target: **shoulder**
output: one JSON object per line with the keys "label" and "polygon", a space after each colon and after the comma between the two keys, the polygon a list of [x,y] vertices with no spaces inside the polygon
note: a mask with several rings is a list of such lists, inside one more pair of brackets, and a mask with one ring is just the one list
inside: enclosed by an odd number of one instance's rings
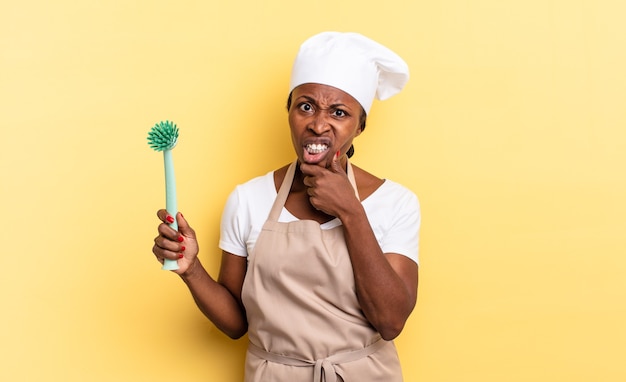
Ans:
{"label": "shoulder", "polygon": [[385,179],[384,182],[376,191],[363,201],[363,205],[373,211],[391,213],[391,216],[397,214],[401,215],[419,213],[420,207],[419,201],[416,194],[406,187],[389,179]]}
{"label": "shoulder", "polygon": [[385,199],[394,200],[394,209],[398,216],[413,216],[419,220],[420,220],[419,216],[421,215],[421,206],[417,195],[410,189],[400,184],[386,178],[384,185],[380,188],[380,197]]}
{"label": "shoulder", "polygon": [[387,195],[394,195],[399,198],[404,198],[416,201],[417,203],[417,195],[413,191],[406,187],[390,179],[386,179],[383,184],[380,188],[381,193]]}
{"label": "shoulder", "polygon": [[276,197],[277,191],[276,184],[280,184],[284,178],[289,164],[276,170],[270,171],[263,175],[258,176],[236,186],[229,196],[230,204],[239,206],[239,208],[251,208],[247,205],[252,205],[257,206],[272,202]]}
{"label": "shoulder", "polygon": [[261,192],[267,192],[275,189],[273,188],[274,178],[274,171],[271,171],[263,175],[258,176],[236,186],[234,191],[243,194],[247,194]]}
{"label": "shoulder", "polygon": [[362,202],[371,225],[383,252],[401,254],[419,263],[419,232],[421,224],[421,213],[418,198],[409,188],[386,178],[383,184],[371,195]]}
{"label": "shoulder", "polygon": [[384,184],[384,180],[376,176],[353,164],[351,164],[354,173],[355,179],[357,186],[359,195],[362,200],[366,199],[375,192]]}
{"label": "shoulder", "polygon": [[400,199],[417,202],[417,197],[413,191],[398,183],[388,179],[380,178],[354,165],[352,165],[360,195],[362,200],[367,199],[370,195],[374,199],[387,198],[392,197],[391,201],[395,203]]}
{"label": "shoulder", "polygon": [[253,178],[243,183],[236,186],[231,192],[224,207],[224,216],[243,216],[252,214],[262,206],[270,202],[275,198],[276,194],[273,184],[273,172],[268,172],[267,174]]}
{"label": "shoulder", "polygon": [[416,214],[420,215],[420,204],[417,195],[411,190],[405,186],[392,180],[386,178],[381,180],[381,184],[368,196],[362,199],[363,204],[372,214],[387,214],[387,218]]}

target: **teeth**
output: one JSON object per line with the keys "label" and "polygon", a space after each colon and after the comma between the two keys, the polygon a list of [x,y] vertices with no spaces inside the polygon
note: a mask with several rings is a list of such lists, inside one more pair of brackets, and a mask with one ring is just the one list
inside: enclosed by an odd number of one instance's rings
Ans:
{"label": "teeth", "polygon": [[307,146],[306,144],[306,149],[309,153],[313,154],[317,154],[326,151],[328,148],[328,146],[324,144],[308,144]]}

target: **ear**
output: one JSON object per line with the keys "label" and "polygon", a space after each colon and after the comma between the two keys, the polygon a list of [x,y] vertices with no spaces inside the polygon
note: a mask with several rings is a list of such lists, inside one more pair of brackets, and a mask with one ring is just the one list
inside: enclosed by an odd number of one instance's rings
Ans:
{"label": "ear", "polygon": [[359,122],[359,125],[357,129],[354,138],[355,136],[355,138],[359,136],[363,131],[362,125]]}
{"label": "ear", "polygon": [[365,110],[361,109],[361,114],[359,117],[358,124],[356,132],[355,137],[359,136],[364,130],[366,125],[367,117]]}

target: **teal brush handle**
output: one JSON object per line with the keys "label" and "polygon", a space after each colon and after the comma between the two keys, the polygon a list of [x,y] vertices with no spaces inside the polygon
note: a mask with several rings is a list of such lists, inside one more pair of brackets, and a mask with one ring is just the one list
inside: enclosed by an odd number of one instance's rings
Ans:
{"label": "teal brush handle", "polygon": [[[170,227],[177,231],[178,229],[176,218],[178,210],[177,203],[176,188],[175,175],[173,161],[172,150],[163,150],[166,187],[166,209],[169,215],[174,218],[174,222],[170,224]],[[164,270],[177,270],[180,269],[176,260],[165,259],[162,268]]]}

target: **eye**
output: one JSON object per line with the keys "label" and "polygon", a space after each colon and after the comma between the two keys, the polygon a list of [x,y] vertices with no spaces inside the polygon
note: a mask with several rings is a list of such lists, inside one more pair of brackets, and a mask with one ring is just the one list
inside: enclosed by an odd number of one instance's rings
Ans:
{"label": "eye", "polygon": [[332,113],[333,116],[336,117],[346,117],[348,115],[344,110],[340,109],[334,109]]}
{"label": "eye", "polygon": [[303,102],[298,105],[298,108],[302,111],[307,112],[311,112],[313,109],[311,105],[312,104],[306,103],[308,102]]}

